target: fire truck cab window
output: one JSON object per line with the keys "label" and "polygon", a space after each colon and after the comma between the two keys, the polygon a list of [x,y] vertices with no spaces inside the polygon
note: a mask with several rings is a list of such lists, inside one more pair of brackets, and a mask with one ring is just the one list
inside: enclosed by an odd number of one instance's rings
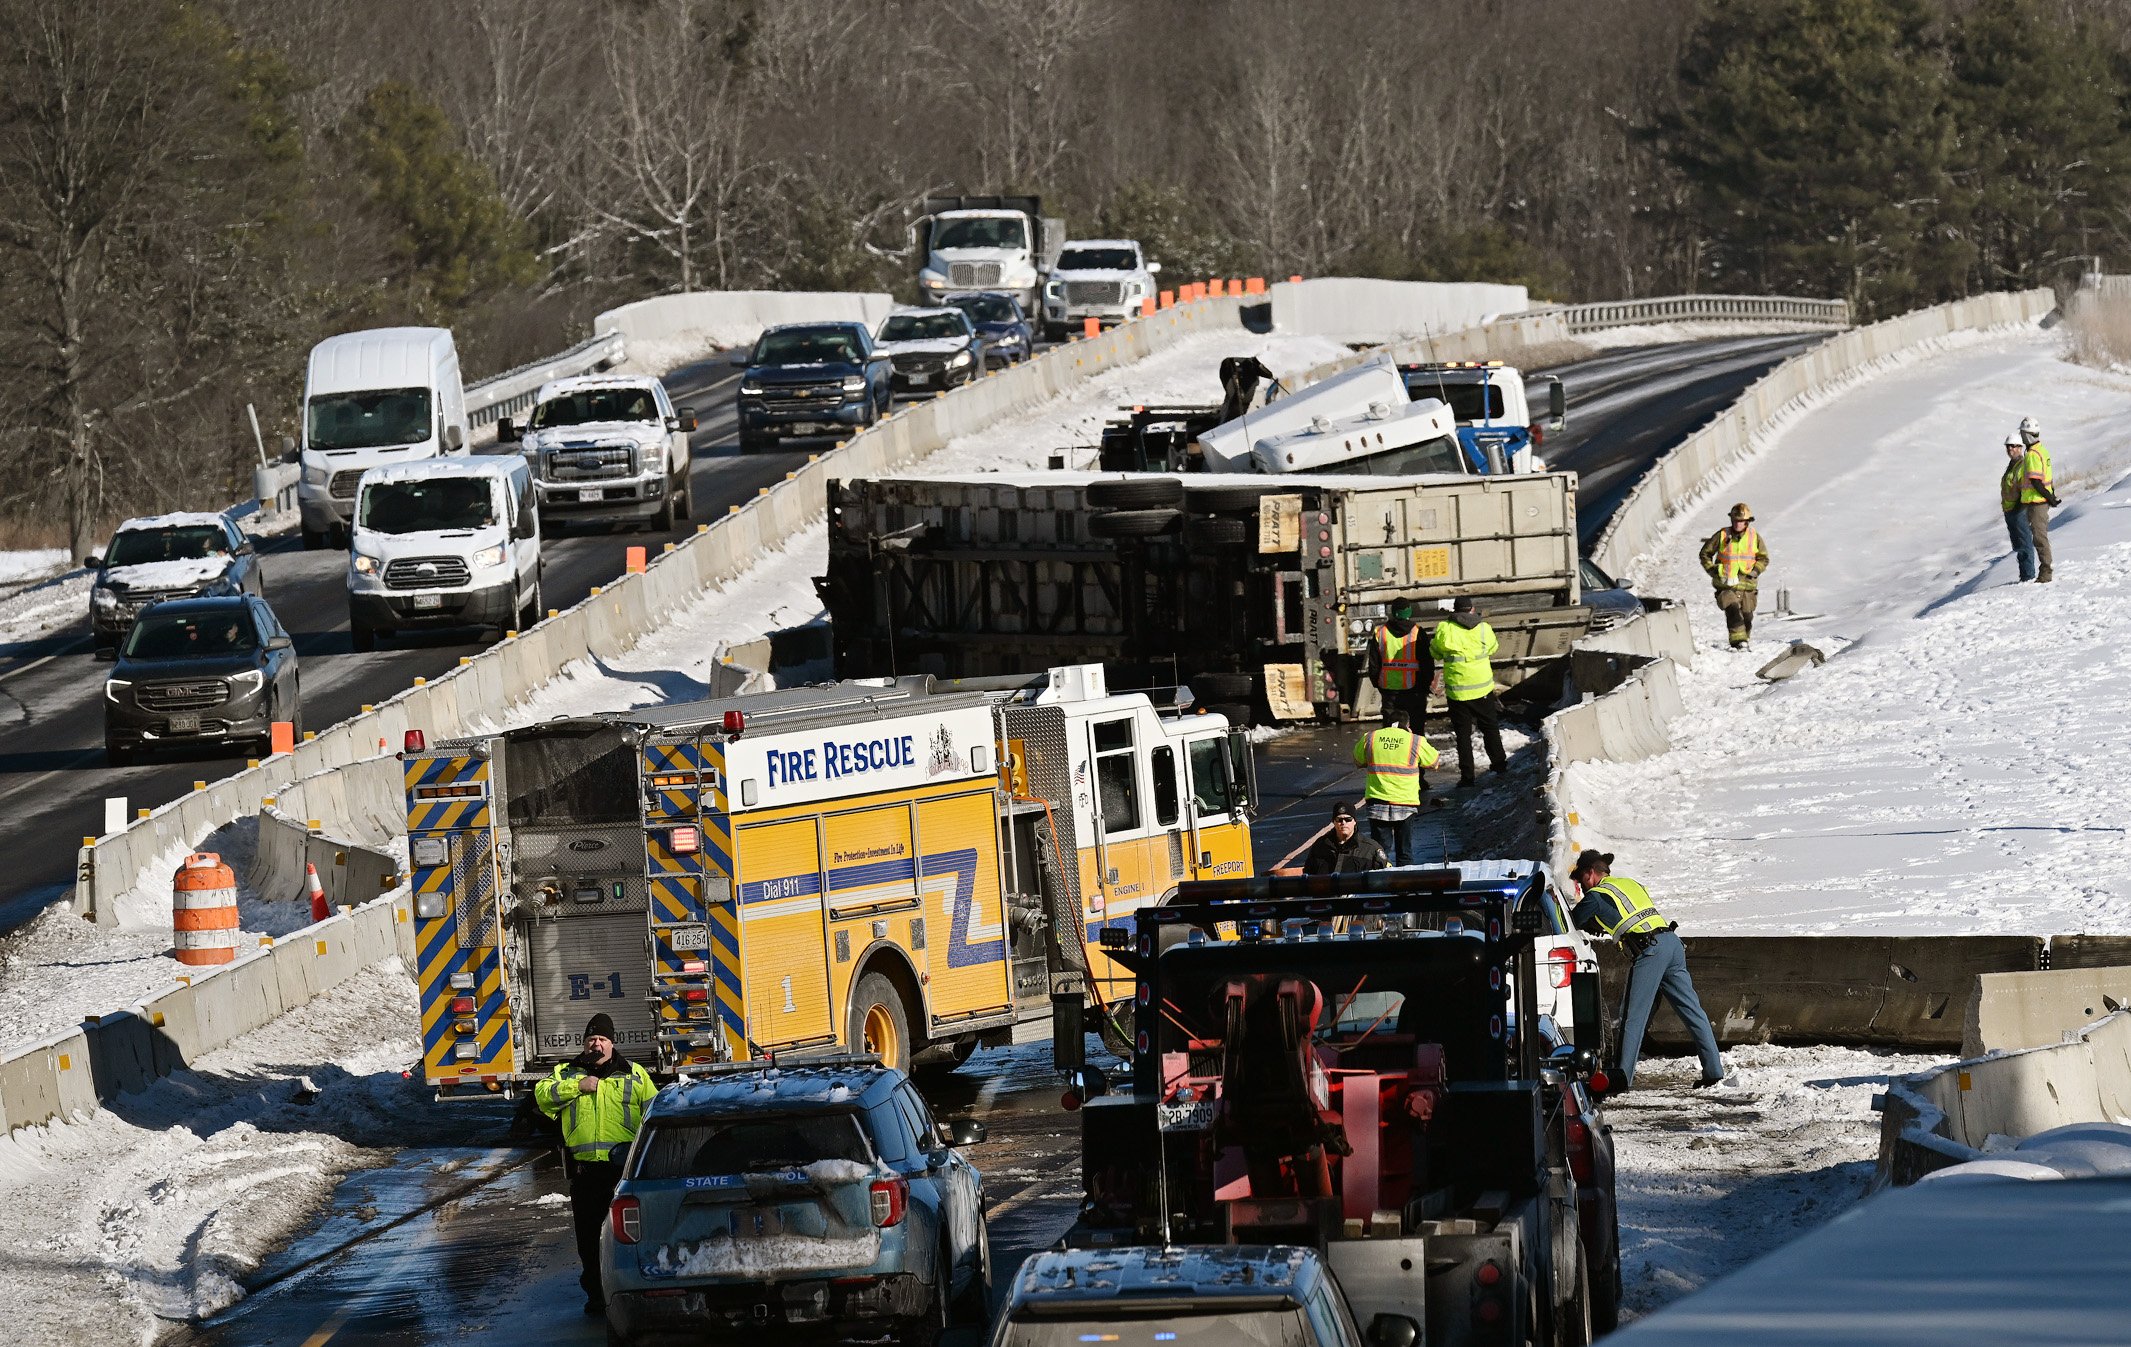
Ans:
{"label": "fire truck cab window", "polygon": [[1179,795],[1176,777],[1175,753],[1169,746],[1159,746],[1152,751],[1151,756],[1155,818],[1158,826],[1169,827],[1177,823],[1179,815]]}
{"label": "fire truck cab window", "polygon": [[1095,772],[1104,834],[1109,835],[1132,831],[1139,827],[1138,787],[1131,718],[1094,723]]}
{"label": "fire truck cab window", "polygon": [[1204,738],[1189,743],[1188,754],[1192,789],[1197,810],[1203,820],[1207,815],[1226,815],[1233,808],[1223,758],[1223,740],[1216,738]]}

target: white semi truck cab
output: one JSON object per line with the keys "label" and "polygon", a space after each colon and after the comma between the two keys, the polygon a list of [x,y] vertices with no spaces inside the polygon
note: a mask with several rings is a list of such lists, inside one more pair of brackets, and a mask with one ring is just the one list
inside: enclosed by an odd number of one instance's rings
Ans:
{"label": "white semi truck cab", "polygon": [[920,303],[937,307],[950,292],[996,291],[1014,294],[1031,316],[1040,311],[1045,280],[1064,243],[1063,221],[1042,217],[1040,198],[1033,196],[957,196],[926,199],[923,216],[913,225],[912,239],[923,259],[918,276]]}

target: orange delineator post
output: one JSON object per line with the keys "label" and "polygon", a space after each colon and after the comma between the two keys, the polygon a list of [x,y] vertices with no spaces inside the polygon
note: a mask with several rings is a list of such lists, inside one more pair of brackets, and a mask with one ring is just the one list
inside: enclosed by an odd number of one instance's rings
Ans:
{"label": "orange delineator post", "polygon": [[625,568],[628,573],[643,573],[646,568],[646,548],[640,545],[627,547]]}
{"label": "orange delineator post", "polygon": [[1176,301],[1175,290],[1165,289],[1159,292],[1159,308],[1165,310],[1172,308]]}
{"label": "orange delineator post", "polygon": [[1263,294],[1266,290],[1266,283],[1263,277],[1250,277],[1245,280],[1245,294],[1250,295]]}
{"label": "orange delineator post", "polygon": [[293,722],[277,721],[271,724],[270,732],[271,738],[271,754],[278,755],[293,752],[295,739]]}
{"label": "orange delineator post", "polygon": [[239,922],[234,874],[217,853],[197,853],[187,856],[173,879],[173,955],[179,963],[191,966],[209,966],[230,963],[235,959]]}
{"label": "orange delineator post", "polygon": [[1243,282],[1238,279],[1230,278],[1226,283],[1226,294],[1233,297],[1240,297],[1243,293]]}
{"label": "orange delineator post", "polygon": [[1303,278],[1300,274],[1295,274],[1288,277],[1289,284],[1298,284],[1302,282]]}
{"label": "orange delineator post", "polygon": [[1140,300],[1139,313],[1141,317],[1152,316],[1156,311],[1156,300],[1151,297]]}
{"label": "orange delineator post", "polygon": [[1091,316],[1083,319],[1082,338],[1087,339],[1093,339],[1100,335],[1101,327],[1099,319]]}

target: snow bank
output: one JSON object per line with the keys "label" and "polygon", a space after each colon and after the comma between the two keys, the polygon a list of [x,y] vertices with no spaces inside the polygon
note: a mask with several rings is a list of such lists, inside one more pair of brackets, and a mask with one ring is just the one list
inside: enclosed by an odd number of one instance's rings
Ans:
{"label": "snow bank", "polygon": [[[2051,332],[1993,337],[1880,374],[1794,417],[1730,483],[1677,522],[1643,572],[1643,591],[1686,598],[1703,657],[1679,676],[1686,713],[1672,728],[1675,751],[1637,764],[1581,763],[1566,772],[1590,844],[1621,853],[1620,868],[1650,884],[1669,914],[1695,932],[1905,934],[2131,931],[2131,884],[2121,864],[2130,823],[2131,764],[2118,750],[2131,679],[2120,634],[2131,600],[2131,435],[2122,415],[2131,379],[2071,365]],[[2058,578],[2051,586],[2017,586],[1996,497],[2004,434],[2026,413],[2042,417],[2067,507],[2055,517]],[[1732,655],[1693,553],[1735,498],[1750,502],[1773,557],[1751,652]],[[1753,673],[1795,637],[1836,652],[1828,664],[1779,685],[1762,684]],[[1780,589],[1803,617],[1783,622],[1769,614]]]}
{"label": "snow bank", "polygon": [[67,549],[29,549],[31,550],[0,551],[0,583],[12,583],[44,577],[63,569],[71,558]]}

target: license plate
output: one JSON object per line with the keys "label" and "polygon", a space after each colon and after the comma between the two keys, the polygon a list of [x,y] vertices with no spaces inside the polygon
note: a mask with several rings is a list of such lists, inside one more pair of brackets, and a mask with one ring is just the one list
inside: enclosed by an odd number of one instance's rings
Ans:
{"label": "license plate", "polygon": [[200,717],[196,713],[187,715],[172,715],[169,720],[169,731],[175,734],[188,734],[197,733],[200,728]]}
{"label": "license plate", "polygon": [[1215,1104],[1213,1100],[1201,1100],[1188,1104],[1157,1102],[1158,1130],[1189,1129],[1197,1130],[1210,1128],[1213,1122]]}
{"label": "license plate", "polygon": [[785,1231],[781,1212],[773,1208],[758,1208],[732,1212],[730,1219],[730,1231],[734,1239],[768,1238],[782,1235]]}
{"label": "license plate", "polygon": [[913,373],[908,376],[907,382],[913,386],[924,386],[930,382],[930,375],[926,373]]}
{"label": "license plate", "polygon": [[604,499],[604,490],[597,488],[579,489],[577,495],[578,501],[582,503],[599,502]]}
{"label": "license plate", "polygon": [[412,607],[417,610],[430,609],[439,609],[442,605],[442,596],[437,594],[415,594],[412,600]]}
{"label": "license plate", "polygon": [[674,951],[687,951],[708,950],[708,935],[707,926],[680,927],[671,931],[669,943]]}
{"label": "license plate", "polygon": [[794,434],[807,435],[826,433],[830,428],[820,423],[802,422],[795,425],[791,428]]}

